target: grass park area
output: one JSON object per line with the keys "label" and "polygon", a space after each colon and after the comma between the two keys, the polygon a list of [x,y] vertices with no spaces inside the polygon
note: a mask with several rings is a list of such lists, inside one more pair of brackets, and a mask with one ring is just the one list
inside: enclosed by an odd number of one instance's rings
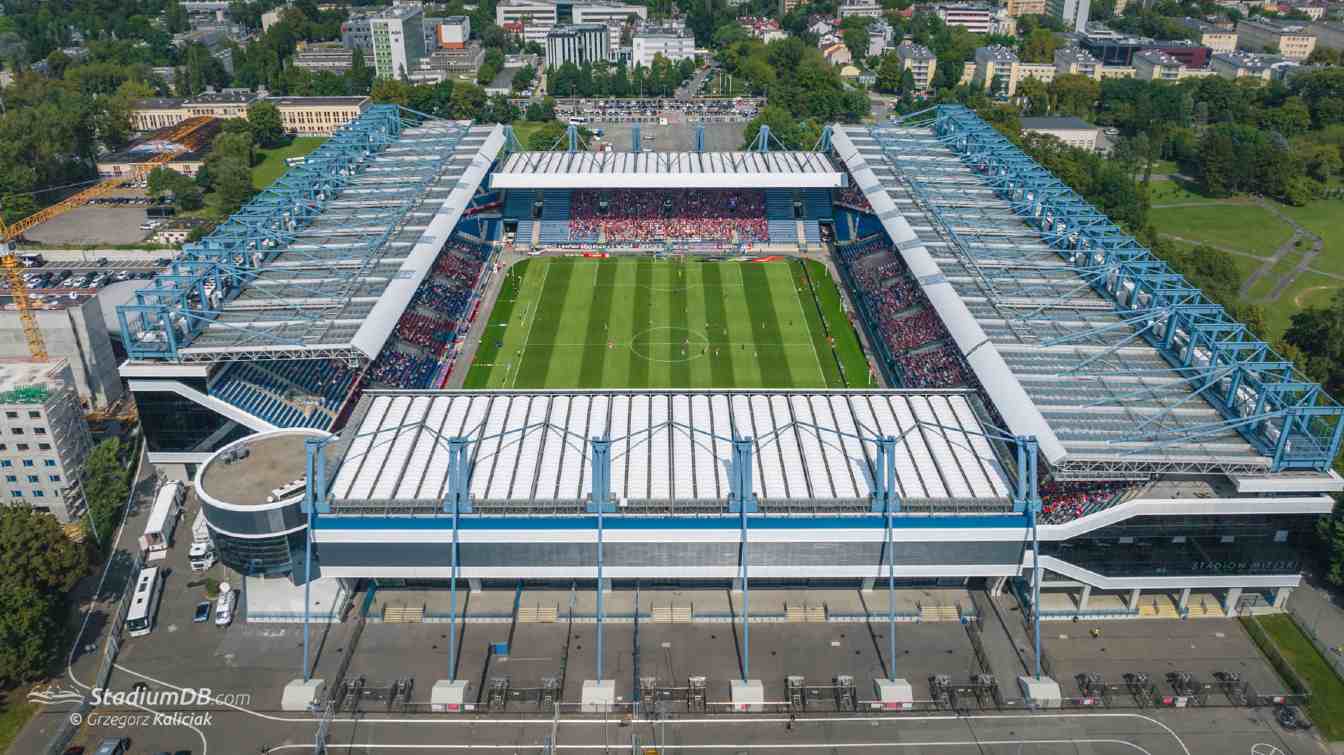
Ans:
{"label": "grass park area", "polygon": [[867,363],[856,336],[840,307],[840,297],[824,266],[814,261],[781,260],[764,262],[652,259],[645,256],[607,259],[549,258],[526,260],[510,269],[465,383],[468,388],[807,388],[870,387]]}
{"label": "grass park area", "polygon": [[1218,199],[1201,196],[1197,187],[1178,180],[1159,180],[1152,183],[1150,220],[1159,232],[1178,245],[1208,244],[1231,255],[1244,280],[1263,269],[1263,274],[1243,289],[1244,300],[1262,306],[1270,332],[1262,335],[1272,338],[1280,336],[1290,323],[1292,315],[1306,307],[1325,305],[1335,290],[1344,285],[1344,200],[1317,200],[1301,208],[1274,203],[1273,209],[1323,238],[1321,253],[1308,261],[1305,271],[1296,270],[1313,247],[1310,239],[1302,238],[1285,248],[1283,255],[1275,262],[1275,253],[1294,237],[1290,221],[1245,197]]}
{"label": "grass park area", "polygon": [[1258,617],[1259,624],[1273,641],[1284,658],[1311,691],[1312,695],[1308,711],[1313,723],[1326,739],[1333,741],[1344,741],[1344,682],[1289,615],[1280,614]]}
{"label": "grass park area", "polygon": [[6,752],[22,729],[37,711],[38,705],[27,702],[23,694],[26,688],[17,688],[6,693],[0,693],[0,752]]}
{"label": "grass park area", "polygon": [[327,137],[295,137],[288,145],[272,149],[258,149],[257,153],[261,160],[252,169],[252,183],[254,188],[259,189],[265,188],[287,170],[285,159],[304,156],[313,151],[325,141]]}

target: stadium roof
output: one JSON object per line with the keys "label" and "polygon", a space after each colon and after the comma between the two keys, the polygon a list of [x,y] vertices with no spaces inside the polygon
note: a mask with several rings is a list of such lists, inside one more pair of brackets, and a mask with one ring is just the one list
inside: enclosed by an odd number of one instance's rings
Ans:
{"label": "stadium roof", "polygon": [[592,484],[590,437],[607,437],[611,442],[611,490],[628,512],[714,513],[726,506],[732,434],[753,438],[753,486],[763,511],[870,510],[875,445],[870,439],[879,433],[897,436],[896,473],[906,509],[939,507],[984,512],[1010,509],[1008,480],[965,391],[925,393],[885,391],[849,392],[377,392],[365,394],[342,435],[340,459],[329,489],[337,513],[433,513],[441,510],[448,474],[448,439],[461,436],[469,439],[471,505],[479,512],[501,507],[512,513],[546,513],[582,507]]}
{"label": "stadium roof", "polygon": [[[875,127],[838,126],[832,143],[1012,433],[1037,436],[1043,454],[1060,476],[1119,477],[1181,471],[1252,475],[1264,473],[1274,462],[1260,441],[1247,440],[1253,427],[1273,449],[1279,436],[1271,421],[1251,426],[1247,417],[1259,409],[1239,392],[1237,415],[1213,404],[1212,386],[1226,387],[1233,368],[1215,370],[1206,364],[1217,343],[1195,356],[1161,350],[1163,326],[1186,313],[1177,305],[1170,309],[1144,309],[1139,301],[1120,304],[1106,286],[1115,284],[1114,269],[1047,244],[1042,231],[1027,225],[990,182],[1012,180],[999,174],[987,179],[927,126],[887,124]],[[1238,327],[1174,275],[1096,212],[1078,200],[1092,227],[1130,255],[1131,264],[1151,271],[1171,291],[1180,291],[1210,322],[1184,328],[1232,333]],[[967,111],[968,128],[984,127],[986,149],[1023,163],[1051,198],[1073,195]],[[1313,464],[1330,456],[1327,423],[1326,441],[1296,428],[1287,446]],[[1313,403],[1321,399],[1320,387],[1296,382],[1289,364],[1283,384],[1262,389],[1271,396],[1279,387],[1305,391]],[[1338,407],[1326,397],[1303,416],[1338,416]],[[1240,385],[1270,379],[1268,366],[1256,365]],[[1073,232],[1086,227],[1057,215]],[[1265,346],[1240,335],[1246,349]]]}
{"label": "stadium roof", "polygon": [[844,176],[823,153],[795,151],[745,152],[522,152],[511,154],[491,176],[491,187],[497,189],[691,189],[742,188],[836,188],[844,186]]}
{"label": "stadium roof", "polygon": [[358,360],[375,358],[450,235],[504,142],[503,127],[405,117],[397,108],[375,105],[313,152],[186,253],[129,304],[117,308],[130,357],[187,361],[332,357]]}

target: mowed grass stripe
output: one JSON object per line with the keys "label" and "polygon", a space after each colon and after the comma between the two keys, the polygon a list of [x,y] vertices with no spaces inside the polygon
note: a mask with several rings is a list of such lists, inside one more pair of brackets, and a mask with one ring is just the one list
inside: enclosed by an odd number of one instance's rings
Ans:
{"label": "mowed grass stripe", "polygon": [[776,312],[776,322],[779,328],[785,358],[791,366],[795,385],[801,387],[827,388],[827,379],[812,341],[798,289],[800,270],[791,262],[777,262],[770,265],[767,271]]}
{"label": "mowed grass stripe", "polygon": [[762,378],[761,386],[796,386],[793,372],[784,345],[779,315],[766,264],[756,263],[739,264],[743,278],[746,302],[755,343],[759,347],[752,351]]}
{"label": "mowed grass stripe", "polygon": [[506,372],[505,341],[510,335],[509,330],[515,310],[521,303],[521,293],[525,288],[526,278],[530,271],[528,264],[531,260],[523,260],[507,270],[486,328],[483,333],[464,384],[464,388],[477,389],[491,387],[504,378]]}
{"label": "mowed grass stripe", "polygon": [[[721,277],[725,263],[704,263],[700,266],[702,271],[702,279],[705,285],[704,306],[705,316],[709,331],[707,335],[711,344],[711,352],[709,356],[711,387],[731,388],[737,385],[734,377],[733,354],[722,333],[727,323],[724,304],[725,296],[719,294],[722,286]],[[727,352],[716,356],[713,350],[717,349]]]}
{"label": "mowed grass stripe", "polygon": [[[688,306],[689,270],[694,263],[677,263],[669,267],[673,275],[666,297],[671,328],[669,332],[673,344],[669,357],[671,387],[686,388],[691,387],[692,360],[698,359],[705,344],[690,331]],[[680,340],[685,346],[675,343]]]}
{"label": "mowed grass stripe", "polygon": [[547,386],[547,378],[556,357],[556,346],[570,285],[575,267],[573,263],[558,263],[551,261],[530,326],[520,369],[514,384],[518,387],[538,388]]}
{"label": "mowed grass stripe", "polygon": [[791,282],[814,353],[824,386],[831,388],[844,388],[844,382],[824,332],[815,295],[807,281],[803,268],[803,260],[789,262],[788,266],[792,280]]}
{"label": "mowed grass stripe", "polygon": [[[612,340],[609,333],[611,317],[616,296],[614,287],[618,266],[614,264],[597,263],[593,291],[587,292],[591,298],[585,341],[588,345],[584,352],[577,386],[585,388],[599,388],[604,386],[603,377],[609,350],[606,345]],[[576,285],[574,293],[579,293]]]}
{"label": "mowed grass stripe", "polygon": [[654,277],[654,264],[652,260],[641,259],[636,262],[636,285],[630,296],[630,315],[631,329],[628,358],[628,386],[634,388],[644,388],[650,385],[650,366],[649,355],[642,353],[642,349],[647,347],[639,342],[649,340],[646,333],[653,324],[653,295],[651,289]]}

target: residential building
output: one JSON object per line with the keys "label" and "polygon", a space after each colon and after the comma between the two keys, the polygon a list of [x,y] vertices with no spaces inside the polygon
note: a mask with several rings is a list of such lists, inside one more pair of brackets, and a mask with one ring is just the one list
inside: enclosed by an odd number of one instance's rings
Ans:
{"label": "residential building", "polygon": [[973,33],[980,34],[990,34],[994,14],[990,6],[986,4],[976,3],[945,3],[934,6],[934,13],[948,26],[960,26]]}
{"label": "residential building", "polygon": [[271,27],[278,23],[281,19],[284,12],[292,6],[284,5],[264,12],[261,16],[262,33],[269,31]]}
{"label": "residential building", "polygon": [[905,41],[896,47],[895,53],[903,70],[910,70],[916,88],[921,91],[930,89],[937,66],[937,58],[928,47],[916,43],[912,41]]}
{"label": "residential building", "polygon": [[546,57],[545,64],[548,69],[558,68],[568,62],[579,66],[610,58],[610,33],[607,25],[594,23],[556,26],[546,36]]}
{"label": "residential building", "polygon": [[1252,78],[1267,81],[1285,78],[1287,69],[1300,67],[1298,63],[1276,55],[1250,53],[1243,51],[1231,51],[1233,52],[1214,54],[1211,64],[1211,70],[1218,75],[1230,79]]}
{"label": "residential building", "polygon": [[1044,134],[1056,137],[1066,145],[1092,151],[1098,151],[1099,145],[1100,129],[1076,117],[1024,117],[1020,119],[1023,132],[1028,133]]}
{"label": "residential building", "polygon": [[656,56],[661,55],[672,62],[695,57],[695,41],[693,35],[683,26],[645,26],[635,32],[632,37],[632,54],[631,59],[633,64],[646,67],[650,66]]}
{"label": "residential building", "polygon": [[1032,63],[1020,62],[1013,68],[1014,90],[1015,94],[1017,84],[1028,78],[1034,78],[1047,84],[1053,81],[1057,71],[1054,63]]}
{"label": "residential building", "polygon": [[1317,21],[1323,19],[1329,10],[1329,6],[1322,0],[1308,0],[1305,2],[1294,2],[1289,6],[1289,10],[1302,13],[1309,17],[1312,21]]}
{"label": "residential building", "polygon": [[1184,66],[1178,59],[1158,50],[1147,50],[1135,54],[1131,60],[1136,71],[1136,78],[1146,81],[1178,81],[1181,77],[1181,70]]}
{"label": "residential building", "polygon": [[1082,30],[1087,28],[1090,9],[1090,0],[1047,0],[1047,10],[1049,15],[1060,21],[1066,29],[1073,29]]}
{"label": "residential building", "polygon": [[837,10],[841,19],[855,16],[873,18],[882,18],[883,8],[876,0],[841,0]]}
{"label": "residential building", "polygon": [[979,88],[985,90],[998,97],[1010,97],[1016,92],[1016,69],[1020,62],[1018,56],[1011,48],[1001,45],[991,45],[975,49],[975,66],[972,83]]}
{"label": "residential building", "polygon": [[802,0],[780,0],[780,16],[782,17],[791,12],[802,4]]}
{"label": "residential building", "polygon": [[315,73],[324,71],[336,74],[340,74],[350,70],[353,64],[354,50],[336,44],[300,46],[296,51],[293,60],[293,66],[302,69]]}
{"label": "residential building", "polygon": [[1025,15],[1045,15],[1047,12],[1047,4],[1046,0],[1007,0],[1004,8],[1009,15],[1015,18]]}
{"label": "residential building", "polygon": [[1009,14],[1005,8],[999,7],[994,10],[990,26],[990,33],[996,35],[1017,36],[1017,18]]}
{"label": "residential building", "polygon": [[842,43],[836,43],[825,47],[822,51],[823,57],[829,62],[834,65],[847,65],[853,62],[852,54],[846,45]]}
{"label": "residential building", "polygon": [[1237,26],[1237,45],[1239,49],[1255,53],[1274,52],[1290,60],[1305,60],[1316,46],[1316,36],[1309,30],[1307,25],[1300,22],[1285,23],[1263,18],[1249,18],[1239,22]]}
{"label": "residential building", "polygon": [[776,40],[787,38],[788,34],[781,29],[778,21],[774,19],[755,17],[739,17],[737,22],[749,36],[758,39],[767,44]]}
{"label": "residential building", "polygon": [[1182,25],[1198,34],[1198,43],[1210,48],[1214,54],[1231,52],[1236,49],[1238,35],[1234,29],[1223,28],[1199,19],[1186,17],[1181,20]]}
{"label": "residential building", "polygon": [[[523,41],[544,44],[548,33],[558,22],[558,11],[556,3],[543,0],[506,0],[496,5],[496,23],[505,29],[516,28]],[[509,26],[517,23],[516,27]]]}
{"label": "residential building", "polygon": [[1308,31],[1316,36],[1317,46],[1338,50],[1344,50],[1344,23],[1318,20],[1308,26]]}
{"label": "residential building", "polygon": [[1085,76],[1094,79],[1099,79],[1102,66],[1099,60],[1084,49],[1074,46],[1069,46],[1056,49],[1053,58],[1057,76],[1069,74]]}
{"label": "residential building", "polygon": [[0,472],[5,480],[0,492],[0,503],[11,506],[27,506],[37,511],[51,514],[61,523],[70,524],[83,514],[86,504],[79,481],[93,444],[68,361],[62,359],[50,362],[12,361],[0,365]]}

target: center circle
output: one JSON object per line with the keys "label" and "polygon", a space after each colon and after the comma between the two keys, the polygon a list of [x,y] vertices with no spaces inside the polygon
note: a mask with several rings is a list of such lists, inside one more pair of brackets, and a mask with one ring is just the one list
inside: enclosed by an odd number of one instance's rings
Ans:
{"label": "center circle", "polygon": [[[700,331],[678,326],[655,326],[637,333],[632,337],[630,347],[633,353],[651,362],[666,363],[678,363],[687,362],[706,356],[710,343],[708,337]],[[662,346],[672,346],[680,350],[684,349],[686,355],[679,358],[665,358],[650,354]]]}

